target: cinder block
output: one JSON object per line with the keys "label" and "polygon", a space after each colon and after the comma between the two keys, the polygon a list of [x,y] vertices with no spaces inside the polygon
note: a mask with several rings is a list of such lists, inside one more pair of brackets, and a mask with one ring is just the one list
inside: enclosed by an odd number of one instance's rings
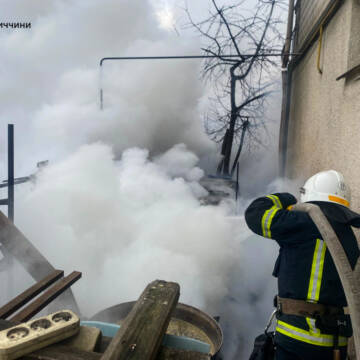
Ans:
{"label": "cinder block", "polygon": [[0,331],[0,360],[9,360],[16,359],[22,356],[67,338],[76,334],[80,328],[80,320],[76,314],[69,310],[62,310],[44,317],[32,320],[2,331]]}

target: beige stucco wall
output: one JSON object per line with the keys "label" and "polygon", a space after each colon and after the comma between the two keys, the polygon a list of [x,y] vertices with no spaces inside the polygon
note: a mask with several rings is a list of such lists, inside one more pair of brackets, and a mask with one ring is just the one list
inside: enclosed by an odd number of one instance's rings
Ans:
{"label": "beige stucco wall", "polygon": [[[322,76],[317,69],[317,41],[294,70],[292,92],[288,144],[288,152],[286,168],[286,175],[291,178],[304,179],[319,171],[329,169],[335,169],[343,173],[352,190],[352,208],[360,212],[360,77],[360,73],[345,80],[336,81],[337,77],[349,70],[349,62],[353,63],[354,53],[354,48],[350,47],[350,43],[354,44],[354,31],[357,26],[356,37],[360,37],[360,7],[357,0],[346,0],[324,31],[321,59]],[[354,25],[354,11],[359,11],[357,21],[358,26]],[[359,51],[358,63],[360,64],[360,53]]]}

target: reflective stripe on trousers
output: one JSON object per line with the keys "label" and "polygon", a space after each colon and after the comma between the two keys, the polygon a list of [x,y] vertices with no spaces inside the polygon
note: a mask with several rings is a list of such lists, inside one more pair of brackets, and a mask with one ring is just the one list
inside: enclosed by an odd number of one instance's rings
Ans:
{"label": "reflective stripe on trousers", "polygon": [[[290,337],[297,340],[305,342],[310,344],[319,346],[332,347],[334,344],[334,335],[322,334],[319,332],[315,332],[311,330],[307,331],[289,324],[282,321],[278,320],[277,324],[276,331],[282,334]],[[343,337],[339,337],[339,346],[347,346],[347,338]]]}
{"label": "reflective stripe on trousers", "polygon": [[[278,321],[276,330],[282,334],[290,337],[313,345],[330,347],[334,345],[334,335],[322,334],[320,329],[316,328],[315,319],[306,316],[306,321],[309,327],[308,331],[294,326],[282,321]],[[320,239],[316,239],[316,241],[312,264],[307,297],[307,301],[317,303],[320,296],[320,291],[323,273],[326,245],[324,241]],[[339,337],[339,346],[343,346],[347,345],[347,338],[343,337]]]}

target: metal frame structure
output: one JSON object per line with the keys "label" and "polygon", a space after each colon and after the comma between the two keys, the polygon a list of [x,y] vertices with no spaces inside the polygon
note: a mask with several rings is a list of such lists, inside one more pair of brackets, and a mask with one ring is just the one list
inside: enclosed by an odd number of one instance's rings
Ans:
{"label": "metal frame structure", "polygon": [[[3,205],[8,206],[8,217],[13,223],[14,221],[14,186],[20,184],[30,181],[30,180],[36,176],[33,174],[26,176],[15,178],[14,173],[14,124],[8,124],[8,178],[0,183],[0,188],[8,187],[8,197],[5,199],[0,199],[0,206]],[[38,162],[37,167],[39,168],[47,165],[48,161],[44,161]]]}

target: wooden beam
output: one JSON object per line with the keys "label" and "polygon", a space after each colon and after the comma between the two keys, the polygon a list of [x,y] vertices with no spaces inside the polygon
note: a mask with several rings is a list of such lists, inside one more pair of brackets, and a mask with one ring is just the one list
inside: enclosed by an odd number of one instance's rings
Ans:
{"label": "wooden beam", "polygon": [[69,275],[58,282],[30,304],[10,319],[10,321],[26,322],[26,321],[30,320],[33,316],[39,312],[47,305],[67,289],[75,282],[81,278],[81,272],[74,271]]}
{"label": "wooden beam", "polygon": [[40,293],[59,279],[64,276],[64,272],[60,270],[56,270],[50,274],[40,281],[35,284],[13,299],[5,305],[0,308],[0,318],[5,319],[11,315]]}
{"label": "wooden beam", "polygon": [[143,292],[105,352],[101,360],[151,360],[156,359],[162,340],[168,326],[172,313],[175,308],[179,298],[180,292],[179,284],[157,280],[148,285]]}

